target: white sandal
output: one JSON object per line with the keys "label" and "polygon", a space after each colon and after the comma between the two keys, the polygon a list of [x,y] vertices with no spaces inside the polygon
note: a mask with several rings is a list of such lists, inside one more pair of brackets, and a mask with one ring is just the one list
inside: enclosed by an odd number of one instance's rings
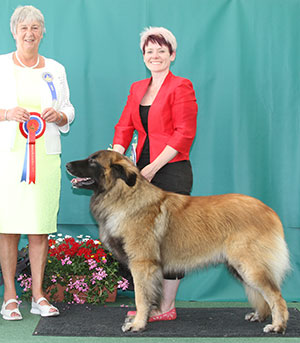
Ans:
{"label": "white sandal", "polygon": [[[32,307],[30,311],[33,314],[37,314],[42,316],[43,317],[57,316],[59,315],[59,311],[57,308],[50,304],[49,303],[45,297],[40,297],[36,303],[32,297]],[[41,302],[44,301],[44,300],[48,302],[48,305],[40,305]],[[51,312],[50,310],[54,308],[55,312]]]}
{"label": "white sandal", "polygon": [[[19,310],[19,302],[15,299],[10,299],[6,302],[4,301],[2,305],[1,312],[3,319],[8,320],[21,320],[23,319],[21,314]],[[6,309],[7,305],[12,304],[10,303],[16,303],[18,307],[12,310]],[[16,315],[18,316],[10,316],[14,313],[18,314]]]}

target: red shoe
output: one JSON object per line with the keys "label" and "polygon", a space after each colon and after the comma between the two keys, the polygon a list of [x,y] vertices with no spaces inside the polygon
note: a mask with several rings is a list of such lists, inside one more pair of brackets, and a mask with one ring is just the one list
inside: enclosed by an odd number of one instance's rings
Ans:
{"label": "red shoe", "polygon": [[[173,309],[165,313],[158,315],[153,316],[148,319],[148,322],[165,321],[171,320],[175,320],[177,317],[176,309],[174,307]],[[130,311],[126,313],[128,314],[126,315],[130,316],[134,316],[136,315],[136,311]]]}
{"label": "red shoe", "polygon": [[159,315],[153,316],[148,319],[148,322],[163,321],[175,320],[177,317],[176,309],[174,307],[173,309],[165,313]]}
{"label": "red shoe", "polygon": [[135,316],[136,315],[136,311],[128,311],[127,314],[127,316]]}

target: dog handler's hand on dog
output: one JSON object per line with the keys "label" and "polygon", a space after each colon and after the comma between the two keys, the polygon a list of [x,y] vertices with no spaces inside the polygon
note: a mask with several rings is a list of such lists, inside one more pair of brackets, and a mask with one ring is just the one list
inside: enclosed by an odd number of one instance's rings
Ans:
{"label": "dog handler's hand on dog", "polygon": [[172,147],[167,145],[165,148],[157,158],[151,163],[144,167],[141,171],[142,176],[148,180],[150,183],[158,171],[178,154],[178,151],[173,148]]}
{"label": "dog handler's hand on dog", "polygon": [[29,119],[30,115],[30,113],[24,108],[20,107],[17,107],[13,108],[5,110],[5,115],[4,120],[10,121],[25,122]]}
{"label": "dog handler's hand on dog", "polygon": [[122,145],[116,144],[113,146],[113,150],[122,154],[124,154],[125,150],[125,149]]}
{"label": "dog handler's hand on dog", "polygon": [[53,108],[45,108],[41,115],[43,119],[47,122],[51,123],[55,123],[59,126],[65,125],[66,123],[66,117],[62,112],[58,112]]}
{"label": "dog handler's hand on dog", "polygon": [[141,174],[144,178],[150,182],[154,177],[157,172],[160,168],[158,169],[156,169],[154,165],[151,163],[150,163],[141,170]]}

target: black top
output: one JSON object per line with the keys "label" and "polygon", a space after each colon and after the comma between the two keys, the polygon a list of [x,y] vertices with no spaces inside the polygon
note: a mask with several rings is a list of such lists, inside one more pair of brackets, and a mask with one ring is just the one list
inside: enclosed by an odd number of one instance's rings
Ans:
{"label": "black top", "polygon": [[147,134],[139,160],[137,164],[137,165],[140,170],[150,163],[150,149],[149,145],[148,128],[148,116],[149,110],[151,106],[149,104],[148,106],[140,105],[140,115],[143,126],[146,133]]}

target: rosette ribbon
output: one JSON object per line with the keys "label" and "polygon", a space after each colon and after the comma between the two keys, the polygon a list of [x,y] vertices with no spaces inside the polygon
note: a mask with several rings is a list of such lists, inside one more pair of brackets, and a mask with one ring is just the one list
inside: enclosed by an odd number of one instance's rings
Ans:
{"label": "rosette ribbon", "polygon": [[52,99],[53,102],[57,101],[57,96],[55,87],[53,81],[53,77],[51,73],[47,72],[44,72],[42,76],[43,79],[47,84],[51,93]]}
{"label": "rosette ribbon", "polygon": [[19,124],[19,129],[23,136],[27,139],[22,173],[21,180],[30,184],[31,182],[35,184],[36,178],[36,158],[35,141],[43,135],[45,131],[46,125],[45,120],[41,117],[39,113],[34,112],[30,112],[30,117],[28,121]]}

